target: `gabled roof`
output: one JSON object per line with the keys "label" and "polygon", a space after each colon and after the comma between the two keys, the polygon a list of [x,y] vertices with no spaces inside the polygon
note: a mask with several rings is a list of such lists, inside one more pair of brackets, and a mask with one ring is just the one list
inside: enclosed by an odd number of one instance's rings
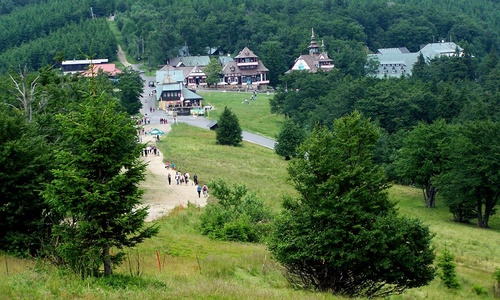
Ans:
{"label": "gabled roof", "polygon": [[248,47],[244,47],[235,58],[253,58],[257,57]]}
{"label": "gabled roof", "polygon": [[424,57],[432,59],[433,58],[440,55],[447,54],[454,54],[458,48],[459,52],[463,52],[464,49],[452,42],[442,42],[440,43],[430,43],[420,49],[419,53],[420,51],[424,56]]}
{"label": "gabled roof", "polygon": [[203,100],[203,97],[195,93],[189,89],[184,87],[183,85],[178,83],[173,83],[175,84],[158,84],[157,87],[156,100],[159,100],[163,91],[181,91],[182,93],[182,97],[186,100]]}
{"label": "gabled roof", "polygon": [[[237,74],[241,73],[241,71],[240,69],[234,60],[229,62],[222,68],[221,74],[225,74],[223,75],[230,74]],[[234,71],[231,71],[231,67],[235,68],[234,69]]]}
{"label": "gabled roof", "polygon": [[168,77],[170,78],[169,81],[179,82],[183,82],[184,80],[184,74],[182,70],[173,70],[163,71],[161,70],[156,72],[156,83],[160,84],[165,81],[165,78]]}
{"label": "gabled roof", "polygon": [[203,97],[197,94],[189,89],[185,88],[183,88],[182,93],[185,100],[203,100]]}
{"label": "gabled roof", "polygon": [[232,57],[228,56],[219,56],[218,59],[221,64],[221,65],[225,66],[227,64],[232,61],[234,61],[234,59]]}
{"label": "gabled roof", "polygon": [[179,67],[184,67],[182,66],[189,67],[200,66],[204,66],[208,65],[210,61],[210,57],[208,56],[188,56],[184,57],[176,57],[170,58],[170,63],[168,63],[172,66]]}
{"label": "gabled roof", "polygon": [[204,68],[202,67],[196,66],[192,68],[191,69],[187,75],[184,77],[193,76],[206,76],[206,75],[203,70]]}
{"label": "gabled roof", "polygon": [[[291,71],[298,70],[307,70],[312,73],[316,73],[320,69],[325,70],[323,71],[328,71],[334,68],[334,64],[333,64],[331,59],[324,53],[323,53],[318,56],[305,55],[300,55],[295,61],[293,66],[287,73]],[[321,66],[320,62],[329,62],[332,64]]]}
{"label": "gabled roof", "polygon": [[[234,74],[240,74],[241,72],[240,68],[238,67],[236,62],[234,61],[230,61],[226,64],[225,64],[221,72],[221,74],[225,75]],[[234,71],[231,70],[231,67],[234,67]]]}
{"label": "gabled roof", "polygon": [[[403,74],[407,75],[411,75],[413,66],[417,61],[420,54],[422,54],[427,61],[443,55],[450,56],[455,55],[457,49],[461,52],[464,50],[453,42],[441,42],[439,43],[430,43],[421,48],[418,52],[409,52],[407,48],[403,47],[397,48],[390,48],[378,49],[377,54],[368,54],[368,58],[378,59],[379,64],[377,77],[381,78],[385,76],[394,77],[398,77]],[[394,73],[387,71],[389,66],[391,70],[397,70]],[[404,69],[404,73],[400,72]]]}
{"label": "gabled roof", "polygon": [[410,53],[410,51],[405,47],[400,47],[398,48],[386,48],[378,49],[377,54],[391,55],[396,54]]}
{"label": "gabled roof", "polygon": [[[250,69],[241,69],[237,64],[235,61],[229,61],[223,68],[221,72],[222,75],[238,74],[241,75],[254,75],[258,73],[259,72],[267,72],[268,70],[263,64],[261,61],[258,61],[257,66],[256,68]],[[234,71],[231,70],[231,67],[234,67]]]}
{"label": "gabled roof", "polygon": [[335,68],[334,67],[333,60],[329,58],[328,53],[324,49],[324,41],[322,40],[321,46],[322,50],[320,52],[316,39],[314,32],[314,29],[311,29],[311,39],[310,43],[308,47],[309,51],[309,54],[302,54],[295,60],[294,64],[291,69],[286,72],[287,73],[298,70],[306,70],[312,73],[316,73],[318,70],[329,71]]}

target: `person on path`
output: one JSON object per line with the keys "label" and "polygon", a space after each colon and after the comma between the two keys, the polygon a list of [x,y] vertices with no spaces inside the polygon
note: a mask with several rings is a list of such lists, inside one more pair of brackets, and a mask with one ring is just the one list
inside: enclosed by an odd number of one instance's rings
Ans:
{"label": "person on path", "polygon": [[169,172],[167,178],[168,176],[168,184],[171,185],[171,175]]}
{"label": "person on path", "polygon": [[198,185],[198,177],[196,173],[193,175],[193,177],[194,185]]}
{"label": "person on path", "polygon": [[199,184],[197,187],[197,191],[199,198],[201,198],[201,194],[202,188]]}
{"label": "person on path", "polygon": [[208,187],[205,185],[203,185],[202,189],[204,197],[207,198],[208,196]]}

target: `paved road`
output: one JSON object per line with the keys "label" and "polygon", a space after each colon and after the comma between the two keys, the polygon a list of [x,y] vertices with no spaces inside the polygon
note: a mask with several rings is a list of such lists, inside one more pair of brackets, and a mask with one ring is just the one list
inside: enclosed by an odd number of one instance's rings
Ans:
{"label": "paved road", "polygon": [[[154,77],[142,75],[142,76],[145,81],[144,93],[142,99],[143,106],[141,110],[142,114],[150,118],[151,124],[160,124],[160,118],[167,118],[169,124],[173,124],[173,116],[167,116],[164,111],[158,110],[154,112],[150,112],[150,107],[154,107],[156,103],[155,96],[149,96],[154,88],[149,87],[147,84],[149,80],[154,80]],[[243,131],[242,136],[243,140],[269,148],[274,149],[275,140],[256,134],[245,131]],[[190,125],[209,130],[207,125],[212,121],[204,117],[182,116],[177,116],[177,122],[182,123],[186,123]]]}
{"label": "paved road", "polygon": [[[145,74],[141,74],[141,76],[144,80],[145,84],[144,89],[144,93],[141,99],[143,105],[140,112],[145,116],[149,117],[151,124],[160,124],[160,118],[166,118],[171,125],[173,121],[172,116],[167,116],[164,111],[158,110],[154,112],[150,112],[150,107],[154,107],[156,104],[155,96],[150,96],[154,88],[148,86],[148,81],[155,81],[155,76],[146,76]],[[243,130],[242,135],[243,140],[269,148],[274,150],[275,140],[256,134],[244,131]],[[209,130],[208,125],[211,121],[203,117],[179,116],[177,119],[178,122],[186,123],[192,126],[203,128]],[[133,65],[127,62],[125,54],[119,46],[118,52],[118,56],[121,62],[126,66],[130,66],[135,70],[139,70],[139,65]]]}

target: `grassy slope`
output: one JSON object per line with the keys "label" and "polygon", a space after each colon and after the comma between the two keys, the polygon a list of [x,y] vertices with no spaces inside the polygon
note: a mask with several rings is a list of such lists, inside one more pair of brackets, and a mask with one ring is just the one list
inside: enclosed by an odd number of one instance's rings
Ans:
{"label": "grassy slope", "polygon": [[[139,270],[143,275],[139,278],[89,279],[82,281],[72,275],[64,274],[55,270],[46,264],[39,263],[35,271],[36,262],[5,257],[0,257],[0,299],[53,299],[68,298],[91,299],[157,299],[171,298],[180,299],[341,299],[327,294],[301,292],[289,288],[278,267],[271,259],[264,245],[211,241],[197,232],[199,208],[189,207],[175,211],[172,216],[158,221],[161,230],[158,236],[141,244],[136,250],[130,252],[129,260],[115,271],[120,275],[134,274]],[[446,247],[456,256],[458,277],[462,287],[457,291],[448,291],[437,277],[429,286],[411,290],[396,299],[491,299],[492,273],[496,267],[500,267],[500,217],[494,216],[491,221],[493,229],[484,230],[471,225],[456,224],[450,220],[450,215],[444,207],[429,209],[424,207],[420,190],[394,185],[389,191],[391,199],[397,202],[402,214],[420,219],[430,227],[435,236],[433,241],[437,252]],[[267,149],[246,142],[239,148],[216,146],[214,132],[179,124],[159,144],[166,157],[183,171],[196,172],[202,182],[221,177],[230,183],[244,183],[253,191],[257,192],[274,211],[278,211],[280,199],[285,195],[293,195],[294,191],[286,182],[286,162]],[[212,93],[214,105],[232,104],[234,111],[238,113],[237,101],[238,93]],[[475,290],[485,290],[485,295],[477,295]],[[161,272],[156,257],[156,249],[160,258]],[[245,124],[244,117],[239,116],[241,123]],[[244,110],[251,107],[242,105]]]}
{"label": "grassy slope", "polygon": [[[204,98],[203,105],[212,105],[216,108],[209,113],[209,118],[214,120],[218,119],[225,106],[231,109],[237,116],[241,127],[247,131],[260,134],[275,139],[278,134],[284,120],[282,116],[271,114],[269,107],[269,100],[274,94],[268,95],[264,93],[258,95],[256,100],[250,101],[251,93],[245,92],[217,92],[200,90],[196,92]],[[242,103],[245,99],[249,100],[250,105]]]}

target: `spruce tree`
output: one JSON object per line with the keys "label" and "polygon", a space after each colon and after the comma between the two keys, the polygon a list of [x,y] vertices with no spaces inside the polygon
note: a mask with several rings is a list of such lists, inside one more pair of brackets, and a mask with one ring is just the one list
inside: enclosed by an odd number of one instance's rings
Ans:
{"label": "spruce tree", "polygon": [[223,145],[238,146],[242,141],[242,130],[239,124],[238,118],[229,108],[225,107],[224,110],[220,116],[218,122],[218,127],[216,131],[216,140],[218,144]]}
{"label": "spruce tree", "polygon": [[131,120],[122,109],[118,101],[104,93],[97,96],[93,94],[86,97],[76,111],[58,117],[62,125],[60,129],[63,134],[62,146],[56,153],[57,168],[53,170],[54,180],[48,184],[43,194],[52,211],[63,217],[63,221],[55,224],[53,228],[53,255],[60,262],[83,276],[100,274],[103,266],[104,274],[109,275],[113,273],[113,264],[119,264],[124,258],[123,247],[132,247],[157,233],[157,228],[153,226],[143,227],[148,208],[140,207],[142,192],[139,188],[139,183],[143,180],[146,165],[140,160],[141,145],[135,141],[136,133]]}
{"label": "spruce tree", "polygon": [[284,209],[276,221],[268,245],[275,258],[284,266],[288,280],[298,287],[354,297],[375,297],[401,293],[406,289],[428,284],[434,278],[433,260],[435,255],[430,247],[431,236],[428,229],[417,220],[399,217],[393,203],[389,201],[387,193],[388,183],[381,167],[374,164],[372,160],[374,146],[379,137],[378,128],[355,111],[352,115],[335,120],[333,132],[323,127],[316,128],[311,135],[298,149],[296,158],[291,160],[288,170],[291,181],[300,196],[296,199],[287,198],[284,202]]}

